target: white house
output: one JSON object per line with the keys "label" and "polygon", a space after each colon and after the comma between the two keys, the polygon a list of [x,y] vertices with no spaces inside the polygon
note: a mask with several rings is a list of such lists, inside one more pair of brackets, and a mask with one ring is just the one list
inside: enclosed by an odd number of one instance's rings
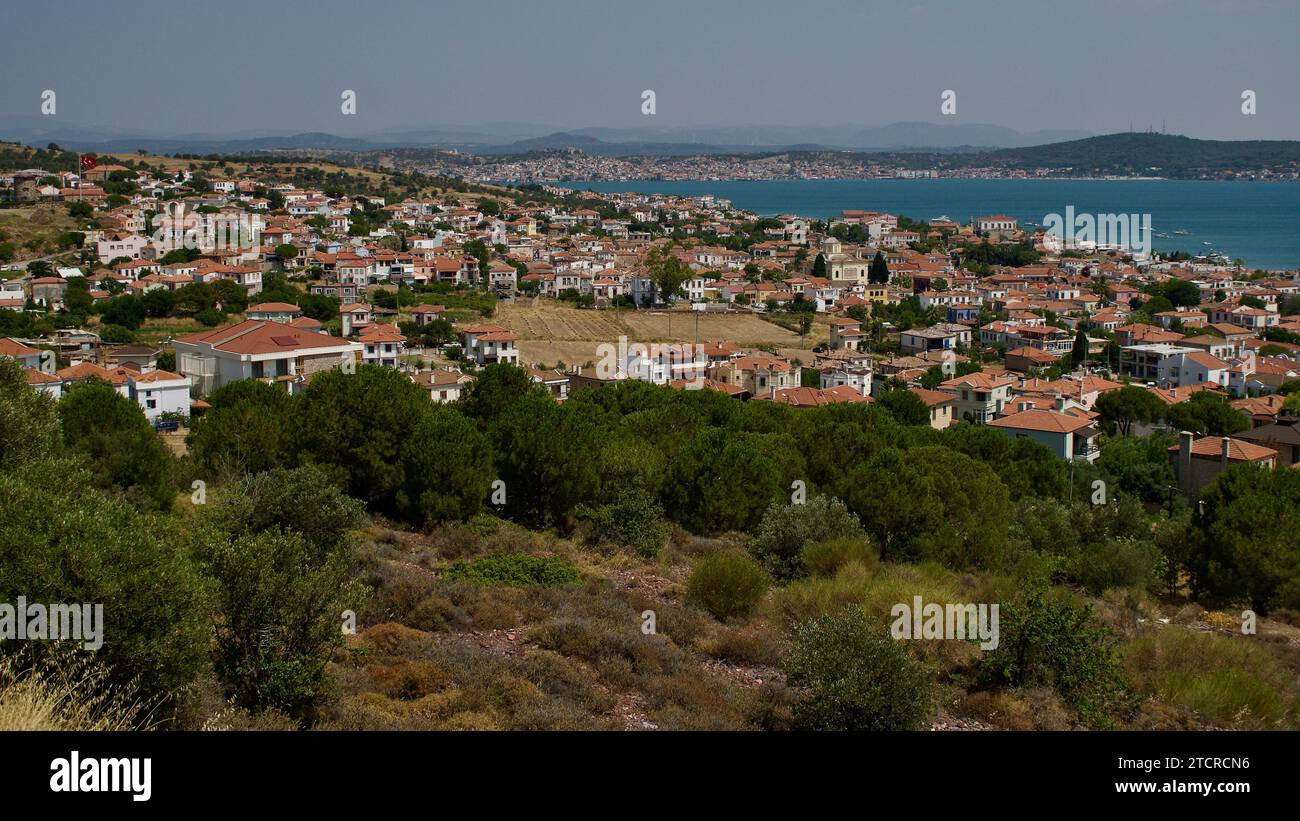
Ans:
{"label": "white house", "polygon": [[389,324],[374,324],[363,327],[358,339],[363,346],[362,361],[367,364],[373,364],[394,368],[400,365],[402,356],[406,350],[406,337],[400,333],[396,326]]}
{"label": "white house", "polygon": [[1059,457],[1066,460],[1081,459],[1091,462],[1097,458],[1100,452],[1097,441],[1100,432],[1086,416],[1040,409],[1029,409],[998,418],[988,422],[988,426],[1000,429],[1011,439],[1026,438],[1045,444]]}
{"label": "white house", "polygon": [[140,257],[144,249],[150,245],[150,238],[136,234],[132,234],[121,238],[102,239],[96,243],[96,253],[101,263],[107,263],[116,258],[125,257],[136,259]]}
{"label": "white house", "polygon": [[473,382],[474,378],[457,370],[432,370],[411,374],[410,379],[429,393],[431,401],[441,404],[459,401],[467,386]]}
{"label": "white house", "polygon": [[498,362],[519,364],[518,336],[512,333],[506,327],[486,324],[465,327],[461,332],[463,354],[481,367],[487,364]]}
{"label": "white house", "polygon": [[230,382],[251,378],[285,384],[288,391],[295,392],[311,374],[340,367],[346,362],[356,363],[362,350],[361,344],[296,326],[261,320],[247,320],[236,325],[177,337],[174,343],[177,365],[181,375],[190,377],[200,394],[206,394]]}
{"label": "white house", "polygon": [[132,397],[141,408],[150,422],[154,422],[165,413],[188,415],[190,411],[190,378],[166,371],[154,370],[127,377]]}

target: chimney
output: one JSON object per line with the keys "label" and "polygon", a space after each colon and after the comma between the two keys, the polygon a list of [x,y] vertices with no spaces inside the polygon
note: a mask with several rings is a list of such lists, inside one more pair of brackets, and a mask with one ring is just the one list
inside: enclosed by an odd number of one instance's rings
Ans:
{"label": "chimney", "polygon": [[1229,464],[1229,458],[1231,442],[1231,438],[1226,436],[1222,438],[1221,461],[1222,466],[1225,470]]}
{"label": "chimney", "polygon": [[1194,436],[1190,431],[1181,431],[1179,435],[1179,446],[1178,477],[1184,488],[1190,495],[1191,481],[1192,451]]}

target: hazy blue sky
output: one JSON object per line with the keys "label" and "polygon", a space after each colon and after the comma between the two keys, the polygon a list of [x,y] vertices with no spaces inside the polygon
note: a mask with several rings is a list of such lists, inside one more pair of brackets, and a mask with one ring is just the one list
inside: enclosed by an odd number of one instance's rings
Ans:
{"label": "hazy blue sky", "polygon": [[[44,88],[58,92],[58,116],[72,123],[171,133],[282,129],[358,134],[399,127],[511,121],[580,126],[886,123],[909,120],[999,124],[1023,130],[1078,127],[1099,133],[1166,124],[1168,131],[1221,139],[1300,138],[1300,3],[1295,0],[907,0],[876,2],[869,0],[466,0],[313,0],[309,2],[144,0],[118,3],[5,0],[0,8],[0,114],[37,115]],[[939,117],[940,92],[958,91],[957,118]],[[358,92],[358,116],[342,116],[339,95],[344,88]],[[640,93],[647,88],[657,91],[658,113],[652,118],[640,114]],[[1242,89],[1258,92],[1258,115],[1249,118],[1240,112]]]}

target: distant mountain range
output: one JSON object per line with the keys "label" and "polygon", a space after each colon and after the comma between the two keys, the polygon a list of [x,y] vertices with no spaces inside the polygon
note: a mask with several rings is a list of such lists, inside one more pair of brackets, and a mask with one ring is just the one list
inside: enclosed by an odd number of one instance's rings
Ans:
{"label": "distant mountain range", "polygon": [[571,131],[573,135],[594,137],[605,142],[620,143],[639,142],[692,143],[754,149],[778,146],[786,147],[807,146],[867,150],[930,149],[969,149],[973,147],[1023,147],[1092,136],[1090,132],[1078,130],[1045,130],[1026,132],[989,124],[939,124],[920,122],[903,122],[876,127],[865,127],[858,125],[821,126],[760,126],[685,128],[584,128]]}
{"label": "distant mountain range", "polygon": [[666,127],[611,128],[597,127],[563,130],[551,126],[511,123],[395,129],[361,135],[345,136],[327,133],[260,130],[221,134],[193,133],[173,135],[80,125],[38,116],[0,116],[0,140],[43,146],[53,141],[69,149],[118,153],[144,150],[152,153],[229,154],[291,150],[368,151],[402,147],[453,149],[493,155],[514,155],[540,150],[576,149],[599,156],[714,154],[775,150],[884,150],[967,151],[983,148],[1023,147],[1089,136],[1088,132],[1064,130],[1025,132],[988,124],[955,125],[914,122],[872,127],[856,125],[820,126],[717,126],[694,128]]}
{"label": "distant mountain range", "polygon": [[417,155],[455,150],[479,157],[505,159],[539,153],[574,150],[593,156],[667,158],[690,155],[824,154],[829,160],[859,160],[916,169],[1057,169],[1074,176],[1155,176],[1177,178],[1213,178],[1260,171],[1289,176],[1300,170],[1300,141],[1217,141],[1154,133],[1126,133],[1079,137],[1075,131],[1019,132],[998,126],[901,123],[871,128],[857,126],[660,128],[589,128],[558,132],[547,126],[511,123],[398,129],[357,136],[312,132],[248,131],[222,135],[196,133],[161,136],[51,122],[47,117],[0,117],[0,140],[42,147],[52,142],[71,150],[123,153],[141,150],[156,154],[252,154],[268,152],[319,151],[345,162],[368,162],[386,151]]}

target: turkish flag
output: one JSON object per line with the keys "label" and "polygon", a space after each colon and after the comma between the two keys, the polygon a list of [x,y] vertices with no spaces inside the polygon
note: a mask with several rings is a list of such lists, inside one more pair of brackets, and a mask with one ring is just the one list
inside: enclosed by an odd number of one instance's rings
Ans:
{"label": "turkish flag", "polygon": [[87,169],[93,169],[97,163],[95,157],[89,156],[82,156],[80,163],[82,168]]}

